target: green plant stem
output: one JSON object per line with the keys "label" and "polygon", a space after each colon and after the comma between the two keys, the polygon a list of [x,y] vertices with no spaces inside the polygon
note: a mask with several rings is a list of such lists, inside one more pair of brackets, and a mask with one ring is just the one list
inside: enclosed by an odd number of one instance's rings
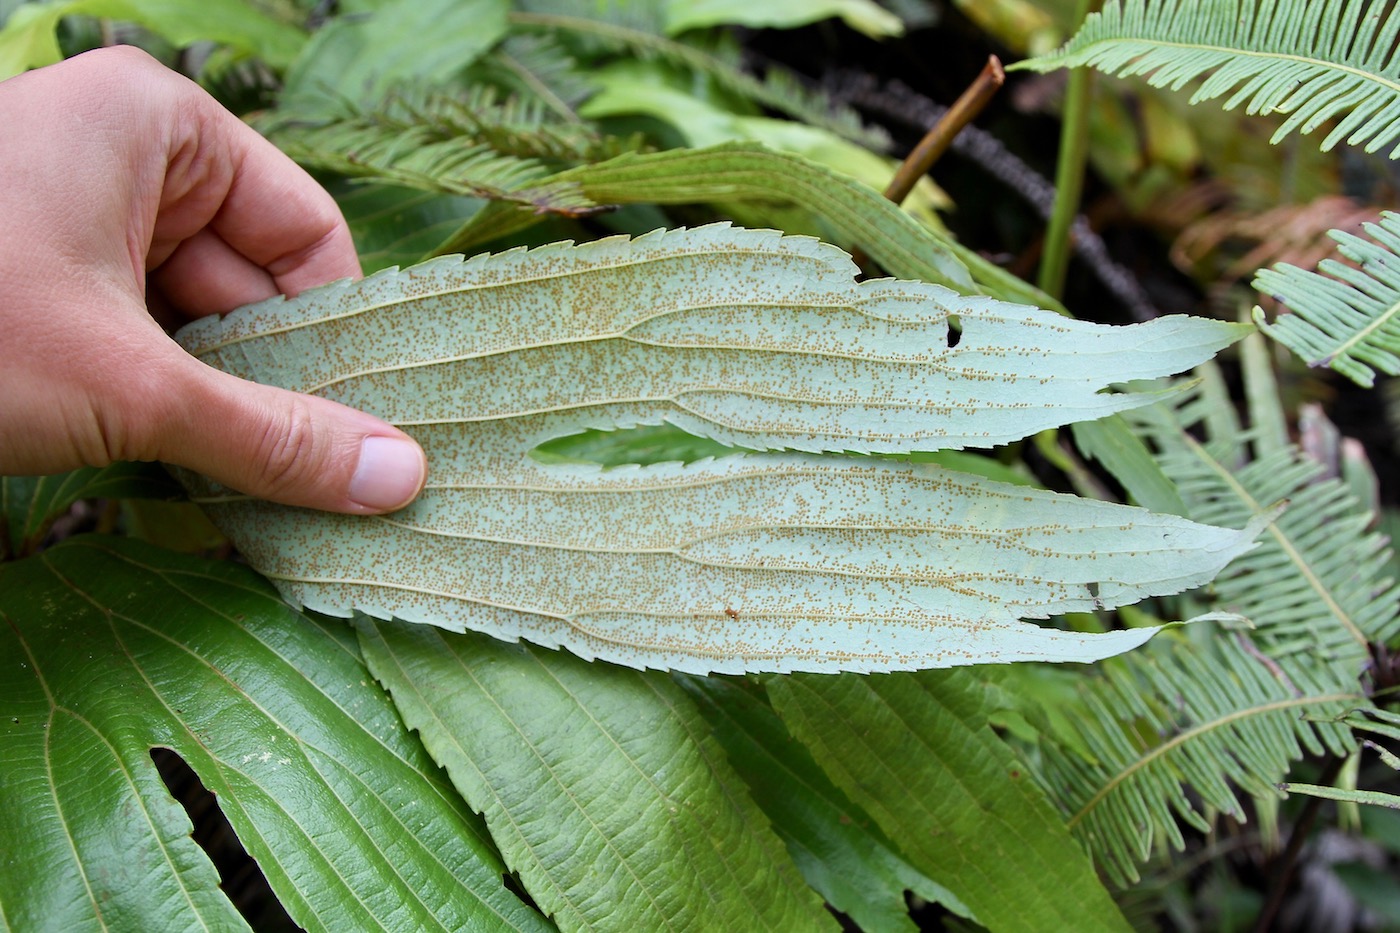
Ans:
{"label": "green plant stem", "polygon": [[[1092,68],[1073,68],[1068,79],[1055,183],[1056,194],[1053,211],[1048,226],[1039,271],[1038,283],[1041,289],[1057,298],[1062,296],[1071,249],[1071,228],[1079,209],[1088,150],[1088,117],[1093,78]],[[1076,21],[1082,24],[1087,15],[1101,4],[1096,0],[1080,0]]]}
{"label": "green plant stem", "polygon": [[[1267,899],[1258,916],[1254,929],[1255,933],[1268,933],[1285,897],[1303,845],[1309,834],[1323,802],[1321,797],[1310,797],[1296,821],[1285,850],[1276,861]],[[1333,756],[1319,777],[1318,784],[1329,785],[1335,780],[1344,763],[1344,759]]]}
{"label": "green plant stem", "polygon": [[884,192],[885,197],[897,204],[902,204],[919,179],[925,176],[951,145],[956,135],[979,114],[1004,83],[1005,74],[999,59],[993,54],[975,80],[925,135],[905,159]]}

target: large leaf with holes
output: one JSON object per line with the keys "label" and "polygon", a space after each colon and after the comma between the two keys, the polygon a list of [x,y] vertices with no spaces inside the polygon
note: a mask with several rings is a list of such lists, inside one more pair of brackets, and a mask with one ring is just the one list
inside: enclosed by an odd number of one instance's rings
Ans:
{"label": "large leaf with holes", "polygon": [[548,925],[501,885],[502,864],[481,823],[437,770],[363,666],[353,635],[341,622],[322,623],[295,613],[258,576],[238,565],[181,556],[129,539],[81,536],[26,560],[0,565],[0,891],[0,915],[8,929],[246,929],[222,891],[214,868],[190,837],[191,822],[163,785],[150,755],[152,748],[172,749],[209,790],[293,919],[307,930],[430,929],[547,929]]}
{"label": "large leaf with holes", "polygon": [[[245,555],[294,602],[342,616],[353,610],[565,647],[586,658],[689,671],[881,670],[1031,659],[1092,660],[1140,644],[1152,630],[1089,635],[1039,627],[1020,619],[1112,606],[1201,584],[1249,544],[1257,528],[1237,531],[880,458],[818,457],[829,451],[890,452],[997,444],[1058,424],[1136,407],[1155,396],[1105,391],[1112,383],[1177,371],[1235,339],[1239,326],[1177,316],[1130,327],[1105,327],[918,282],[855,282],[848,256],[817,241],[720,226],[461,259],[452,256],[191,324],[179,337],[193,354],[227,371],[370,410],[412,433],[428,451],[432,477],[418,502],[388,518],[333,516],[259,502],[191,477],[194,494]],[[730,445],[791,451],[608,470],[587,464],[539,462],[529,452],[545,441],[589,429],[665,422]]]}

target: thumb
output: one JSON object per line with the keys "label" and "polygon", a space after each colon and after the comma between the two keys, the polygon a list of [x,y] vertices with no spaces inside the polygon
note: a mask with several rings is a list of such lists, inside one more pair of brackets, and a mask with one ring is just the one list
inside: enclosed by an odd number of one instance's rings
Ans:
{"label": "thumb", "polygon": [[397,510],[415,499],[426,480],[426,458],[415,440],[378,418],[325,399],[245,381],[192,360],[183,369],[188,386],[179,392],[181,415],[164,420],[151,444],[159,459],[192,469],[241,492],[282,503],[347,513],[370,514]]}

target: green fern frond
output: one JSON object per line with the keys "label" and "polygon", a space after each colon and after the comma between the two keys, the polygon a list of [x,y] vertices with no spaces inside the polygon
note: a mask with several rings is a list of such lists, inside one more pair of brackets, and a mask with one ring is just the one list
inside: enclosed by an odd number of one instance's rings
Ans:
{"label": "green fern frond", "polygon": [[1357,744],[1339,718],[1365,700],[1359,689],[1344,690],[1325,680],[1286,674],[1241,638],[1235,645],[1222,636],[1200,645],[1152,646],[1105,665],[1106,676],[1086,681],[1081,690],[1082,706],[1074,720],[1080,752],[1044,742],[1040,776],[1067,816],[1069,826],[1118,885],[1138,880],[1138,865],[1163,844],[1179,851],[1185,845],[1178,819],[1205,832],[1209,829],[1208,814],[1217,812],[1245,818],[1238,792],[1257,797],[1277,797],[1276,783],[1287,774],[1290,763],[1307,754],[1346,754]]}
{"label": "green fern frond", "polygon": [[1389,375],[1400,374],[1400,214],[1386,211],[1378,223],[1367,223],[1364,229],[1370,239],[1339,230],[1330,231],[1330,236],[1340,244],[1339,253],[1358,266],[1325,259],[1315,272],[1282,263],[1258,273],[1253,284],[1257,290],[1271,295],[1294,313],[1279,315],[1272,325],[1266,322],[1262,309],[1255,308],[1254,319],[1264,332],[1289,348],[1313,367],[1328,366],[1362,386],[1373,387],[1377,369]]}
{"label": "green fern frond", "polygon": [[580,122],[576,109],[597,90],[587,69],[557,37],[546,33],[510,35],[469,69],[467,76],[469,83],[498,86],[519,97],[533,98],[565,120]]}
{"label": "green fern frond", "polygon": [[1119,76],[1142,75],[1154,86],[1176,89],[1203,77],[1191,99],[1193,103],[1224,97],[1226,110],[1242,105],[1251,114],[1279,112],[1289,115],[1273,136],[1274,143],[1296,130],[1307,134],[1335,118],[1341,118],[1320,144],[1325,151],[1343,140],[1375,152],[1400,137],[1400,57],[1393,53],[1400,27],[1400,8],[1379,0],[1119,0],[1090,18],[1062,50],[1014,66],[1042,71],[1087,65]]}
{"label": "green fern frond", "polygon": [[588,125],[559,119],[540,101],[501,97],[489,86],[461,92],[400,85],[375,105],[362,108],[347,104],[343,112],[330,119],[307,124],[294,114],[258,125],[272,141],[303,165],[344,175],[422,190],[520,204],[541,212],[580,213],[597,207],[572,184],[547,180],[561,168],[604,160],[642,148],[640,137],[624,139],[599,134]]}
{"label": "green fern frond", "polygon": [[1131,418],[1157,449],[1162,468],[1178,485],[1192,519],[1234,527],[1287,501],[1283,515],[1261,536],[1259,547],[1230,563],[1213,584],[1222,607],[1250,618],[1257,627],[1254,640],[1292,676],[1315,676],[1328,669],[1334,685],[1349,690],[1369,661],[1368,643],[1388,641],[1400,632],[1400,590],[1387,575],[1391,552],[1385,537],[1369,529],[1375,518],[1339,479],[1322,477],[1323,467],[1289,444],[1252,457],[1252,431],[1206,426],[1206,441],[1199,441],[1192,431],[1206,422],[1207,411],[1223,405],[1217,383],[1212,379],[1171,405],[1164,403]]}
{"label": "green fern frond", "polygon": [[533,206],[538,211],[577,212],[593,209],[595,205],[573,186],[539,183],[551,173],[540,161],[499,154],[489,146],[460,139],[437,141],[429,130],[418,128],[390,132],[372,122],[353,120],[316,127],[287,127],[271,135],[274,142],[300,164],[354,178],[369,179],[399,186]]}
{"label": "green fern frond", "polygon": [[517,11],[510,14],[510,22],[515,29],[566,35],[587,41],[594,49],[626,53],[644,59],[659,59],[713,79],[723,89],[761,106],[814,126],[818,126],[877,151],[888,149],[889,136],[880,128],[866,126],[854,109],[836,104],[827,95],[806,88],[797,77],[774,66],[769,67],[762,81],[741,70],[737,62],[692,41],[681,42],[641,28],[565,13]]}

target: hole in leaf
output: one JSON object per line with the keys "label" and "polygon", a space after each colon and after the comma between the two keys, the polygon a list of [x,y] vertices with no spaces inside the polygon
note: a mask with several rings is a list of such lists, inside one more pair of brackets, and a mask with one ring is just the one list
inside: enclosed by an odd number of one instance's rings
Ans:
{"label": "hole in leaf", "polygon": [[953,348],[957,346],[961,339],[961,325],[960,318],[955,315],[950,315],[947,320],[946,340],[948,348]]}
{"label": "hole in leaf", "polygon": [[206,789],[193,769],[173,750],[157,746],[149,751],[162,780],[172,796],[185,810],[193,825],[192,838],[208,856],[220,876],[220,887],[253,930],[280,933],[302,929],[290,918],[275,895],[255,860],[246,852],[227,819],[219,808],[215,795]]}
{"label": "hole in leaf", "polygon": [[645,465],[666,462],[692,462],[709,457],[718,458],[749,451],[690,434],[672,424],[659,424],[612,430],[591,429],[545,441],[530,451],[530,456],[538,462],[547,464],[568,463],[588,463],[606,466],[630,464]]}

